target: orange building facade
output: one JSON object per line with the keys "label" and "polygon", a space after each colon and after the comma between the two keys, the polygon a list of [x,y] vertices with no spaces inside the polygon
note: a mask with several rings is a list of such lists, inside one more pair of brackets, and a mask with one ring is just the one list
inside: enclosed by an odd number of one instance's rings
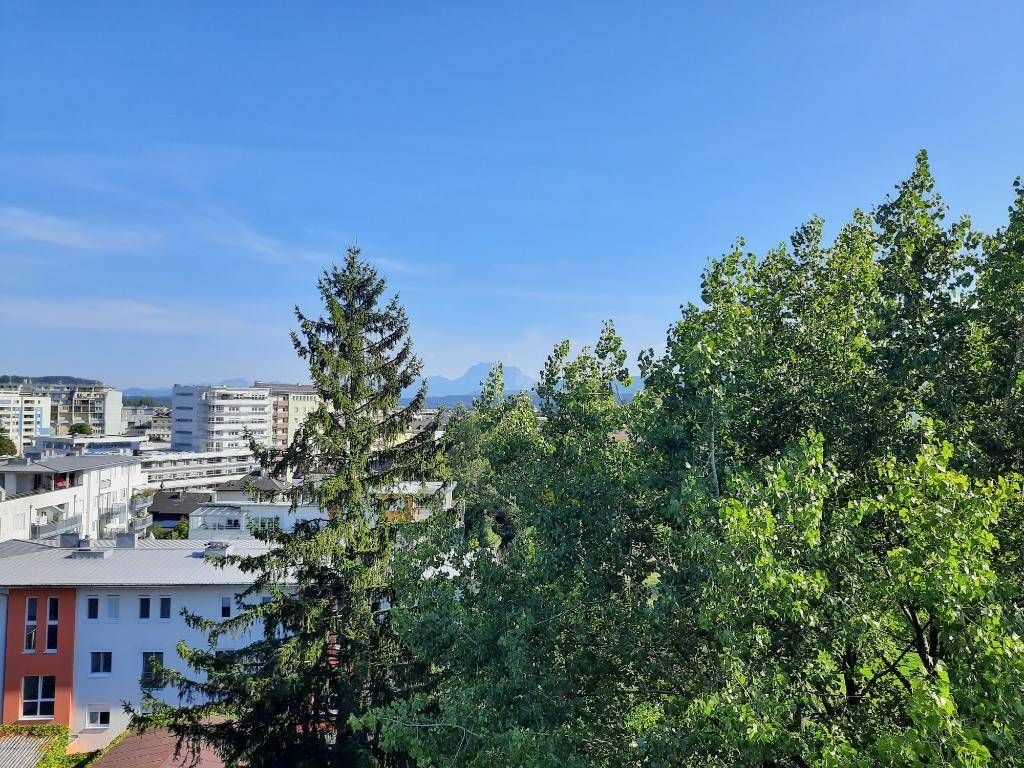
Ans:
{"label": "orange building facade", "polygon": [[53,723],[71,726],[76,608],[76,590],[55,588],[12,588],[9,593],[3,702],[3,724],[32,724]]}

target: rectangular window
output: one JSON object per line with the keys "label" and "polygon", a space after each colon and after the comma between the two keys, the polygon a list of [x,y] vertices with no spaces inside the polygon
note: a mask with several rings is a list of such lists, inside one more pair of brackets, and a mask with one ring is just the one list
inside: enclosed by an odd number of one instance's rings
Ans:
{"label": "rectangular window", "polygon": [[240,519],[236,518],[226,518],[225,529],[240,529]]}
{"label": "rectangular window", "polygon": [[227,596],[222,596],[221,599],[220,614],[221,618],[228,618],[231,616],[232,598]]}
{"label": "rectangular window", "polygon": [[107,617],[108,621],[115,622],[119,620],[119,595],[107,595]]}
{"label": "rectangular window", "polygon": [[112,667],[112,652],[108,651],[93,651],[90,655],[90,675],[107,675],[111,673]]}
{"label": "rectangular window", "polygon": [[54,715],[55,687],[55,676],[28,676],[23,678],[22,717],[29,718],[52,719]]}
{"label": "rectangular window", "polygon": [[88,596],[86,599],[86,618],[90,621],[96,621],[99,617],[99,597],[95,596]]}
{"label": "rectangular window", "polygon": [[169,620],[171,617],[171,597],[167,596],[161,596],[159,606],[159,618],[162,620]]}
{"label": "rectangular window", "polygon": [[57,651],[58,632],[59,602],[57,597],[49,597],[48,600],[46,638],[46,651]]}
{"label": "rectangular window", "polygon": [[274,531],[280,530],[280,518],[276,516],[270,517],[260,517],[258,523],[260,530],[265,531],[275,530]]}
{"label": "rectangular window", "polygon": [[37,628],[38,600],[35,596],[26,598],[26,614],[24,651],[29,652],[34,652],[36,648],[37,638]]}
{"label": "rectangular window", "polygon": [[163,665],[163,652],[142,652],[142,678],[141,680],[143,687],[150,688],[162,687],[157,684],[156,675],[157,669]]}
{"label": "rectangular window", "polygon": [[150,619],[151,607],[151,598],[148,596],[139,596],[139,608],[138,615],[140,620],[146,620]]}
{"label": "rectangular window", "polygon": [[110,722],[110,708],[104,705],[90,705],[88,709],[88,724],[90,728],[105,728],[109,726]]}

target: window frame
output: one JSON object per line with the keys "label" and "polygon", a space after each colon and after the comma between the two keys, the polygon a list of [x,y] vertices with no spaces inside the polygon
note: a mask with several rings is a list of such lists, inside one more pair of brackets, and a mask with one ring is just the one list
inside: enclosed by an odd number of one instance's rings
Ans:
{"label": "window frame", "polygon": [[[138,596],[138,621],[147,622],[152,620],[152,596],[147,594]],[[143,605],[146,605],[145,612],[146,616],[143,616]]]}
{"label": "window frame", "polygon": [[[100,618],[100,599],[99,595],[87,595],[85,599],[86,603],[85,621],[91,623],[98,622]],[[95,610],[95,616],[91,615],[93,607]]]}
{"label": "window frame", "polygon": [[[103,704],[96,703],[92,704],[88,704],[86,708],[86,724],[85,728],[89,730],[104,730],[109,728],[110,724],[112,708],[109,704]],[[100,716],[105,714],[107,722],[105,724],[101,722],[93,723],[93,714]]]}
{"label": "window frame", "polygon": [[231,618],[234,601],[233,596],[226,596],[222,595],[220,599],[220,618],[224,619]]}
{"label": "window frame", "polygon": [[38,644],[38,597],[34,596],[26,597],[25,608],[25,630],[23,636],[23,653],[36,653]]}
{"label": "window frame", "polygon": [[163,665],[164,651],[142,651],[142,673],[140,679],[140,686],[146,690],[155,690],[162,689],[165,685],[157,685],[151,674],[147,674],[148,667],[147,662],[147,657],[157,657],[161,666]]}
{"label": "window frame", "polygon": [[[120,619],[120,594],[108,594],[106,597],[106,621],[109,623],[117,623]],[[115,611],[111,612],[111,607],[112,605],[116,606]]]}
{"label": "window frame", "polygon": [[[112,650],[98,650],[90,651],[90,669],[88,675],[90,677],[109,677],[112,673]],[[95,657],[99,657],[102,663],[104,656],[108,662],[106,671],[93,671]]]}
{"label": "window frame", "polygon": [[[57,653],[59,648],[59,623],[60,605],[59,598],[55,596],[47,597],[46,632],[44,647],[44,653]],[[51,646],[51,630],[53,642]]]}
{"label": "window frame", "polygon": [[[158,620],[164,622],[170,622],[173,616],[173,603],[171,595],[160,595],[158,598]],[[164,610],[165,604],[167,609],[167,616],[164,615]]]}
{"label": "window frame", "polygon": [[[55,675],[26,675],[22,677],[21,696],[21,714],[18,720],[53,720],[55,716],[56,684]],[[26,682],[33,678],[36,682],[35,698],[26,697]],[[48,697],[44,696],[45,679],[52,680],[52,696]],[[29,702],[35,704],[36,714],[26,714],[26,706]],[[47,715],[40,713],[46,703],[50,704],[51,713]]]}

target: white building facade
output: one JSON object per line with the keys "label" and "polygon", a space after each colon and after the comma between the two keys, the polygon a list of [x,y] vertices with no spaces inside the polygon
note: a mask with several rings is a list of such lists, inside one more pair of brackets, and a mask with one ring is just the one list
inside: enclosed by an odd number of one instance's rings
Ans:
{"label": "white building facade", "polygon": [[[205,648],[206,636],[185,624],[182,609],[213,619],[231,617],[238,609],[236,598],[251,582],[251,577],[233,567],[217,568],[210,560],[232,550],[185,540],[140,540],[128,533],[115,539],[83,546],[81,542],[64,542],[64,546],[30,545],[23,541],[0,545],[0,619],[6,637],[26,638],[27,618],[59,626],[50,636],[41,629],[30,652],[21,647],[6,647],[0,686],[4,690],[2,719],[5,724],[65,724],[71,732],[70,752],[83,752],[103,748],[128,727],[130,717],[123,711],[123,702],[139,707],[147,675],[154,661],[186,673],[188,669],[175,650],[179,641]],[[228,649],[249,643],[254,637],[222,638],[218,647]],[[49,701],[26,700],[24,691],[39,691],[48,685]],[[251,541],[232,544],[236,553],[263,551]],[[149,687],[150,693],[176,701],[176,691]],[[32,601],[34,613],[25,606]]]}
{"label": "white building facade", "polygon": [[5,435],[9,437],[20,453],[36,437],[49,435],[51,430],[51,413],[52,405],[49,396],[25,392],[18,388],[0,389],[0,435]]}
{"label": "white building facade", "polygon": [[0,463],[0,541],[11,539],[53,539],[64,533],[74,533],[84,537],[99,538],[124,530],[146,531],[151,522],[145,512],[151,498],[140,493],[145,488],[139,457],[120,455],[75,455],[44,458],[36,461],[20,459]]}
{"label": "white building facade", "polygon": [[206,451],[151,451],[141,455],[141,468],[145,484],[152,489],[177,490],[205,490],[228,481],[244,478],[259,466],[248,447]]}
{"label": "white building facade", "polygon": [[173,451],[209,452],[248,447],[246,432],[252,435],[259,444],[269,447],[271,443],[270,413],[270,390],[264,387],[187,386],[175,385],[173,390],[171,416],[171,442]]}
{"label": "white building facade", "polygon": [[88,424],[96,435],[117,435],[122,433],[122,425],[121,414],[123,402],[122,391],[103,385],[41,384],[30,383],[21,385],[22,392],[49,397],[51,401],[50,423],[52,434],[67,434],[72,424]]}

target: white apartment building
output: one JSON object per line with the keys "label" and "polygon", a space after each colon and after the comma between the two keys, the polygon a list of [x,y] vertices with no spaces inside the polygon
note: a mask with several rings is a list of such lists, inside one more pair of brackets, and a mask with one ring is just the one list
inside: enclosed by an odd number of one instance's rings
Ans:
{"label": "white apartment building", "polygon": [[51,399],[45,395],[38,395],[22,391],[19,387],[18,388],[0,389],[0,435],[8,436],[20,452],[36,437],[49,435],[51,428]]}
{"label": "white apartment building", "polygon": [[171,432],[172,450],[206,452],[248,447],[246,430],[261,444],[269,447],[271,443],[270,416],[270,390],[266,387],[187,386],[175,385],[172,393]]}
{"label": "white apartment building", "polygon": [[0,463],[0,541],[11,539],[52,539],[64,533],[74,533],[95,539],[125,530],[145,531],[152,521],[144,512],[151,498],[139,493],[144,487],[140,458],[134,456],[114,455],[77,455],[48,457],[37,460],[16,459]]}
{"label": "white apartment building", "polygon": [[35,459],[51,456],[94,454],[134,454],[142,450],[147,441],[147,436],[109,435],[55,435],[35,437],[22,453],[25,457]]}
{"label": "white apartment building", "polygon": [[51,399],[50,425],[53,434],[67,434],[71,424],[83,423],[91,426],[94,434],[101,435],[117,435],[122,433],[121,411],[122,407],[122,392],[104,385],[84,385],[29,383],[20,386],[23,392],[40,396],[47,396]]}
{"label": "white apartment building", "polygon": [[141,466],[144,483],[148,488],[170,490],[205,490],[228,481],[244,478],[258,468],[258,464],[248,447],[223,449],[212,451],[152,451],[141,454]]}
{"label": "white apartment building", "polygon": [[298,429],[312,411],[319,407],[321,399],[316,388],[312,385],[288,384],[267,384],[256,381],[253,386],[268,387],[270,391],[271,415],[271,442],[274,448],[282,451],[291,444]]}
{"label": "white apartment building", "polygon": [[[126,729],[130,719],[123,709],[123,701],[139,707],[146,674],[155,661],[184,672],[188,669],[177,653],[176,646],[181,639],[193,646],[206,647],[206,636],[186,624],[180,612],[183,608],[211,619],[228,617],[238,610],[236,598],[253,580],[234,566],[216,567],[210,560],[228,553],[265,552],[256,541],[236,542],[230,545],[179,540],[142,540],[124,533],[114,541],[84,542],[66,536],[58,545],[15,541],[0,544],[0,634],[11,639],[4,650],[0,687],[4,691],[2,719],[5,724],[64,724],[71,732],[70,752],[99,750]],[[218,647],[228,649],[247,644],[256,637],[222,638]],[[176,690],[148,689],[159,697],[175,702]]]}
{"label": "white apartment building", "polygon": [[[212,502],[197,507],[189,516],[189,538],[200,540],[230,540],[251,538],[253,529],[274,529],[291,531],[299,520],[326,519],[326,513],[314,504],[297,505],[294,509],[288,500],[255,502],[246,490],[244,481],[236,481],[214,489]],[[445,510],[452,508],[454,486],[435,481],[427,482],[402,482],[378,495],[389,500],[392,513],[405,519],[420,521],[430,515],[433,503],[438,503]],[[264,476],[253,481],[261,490],[279,490],[285,488],[282,484]]]}

